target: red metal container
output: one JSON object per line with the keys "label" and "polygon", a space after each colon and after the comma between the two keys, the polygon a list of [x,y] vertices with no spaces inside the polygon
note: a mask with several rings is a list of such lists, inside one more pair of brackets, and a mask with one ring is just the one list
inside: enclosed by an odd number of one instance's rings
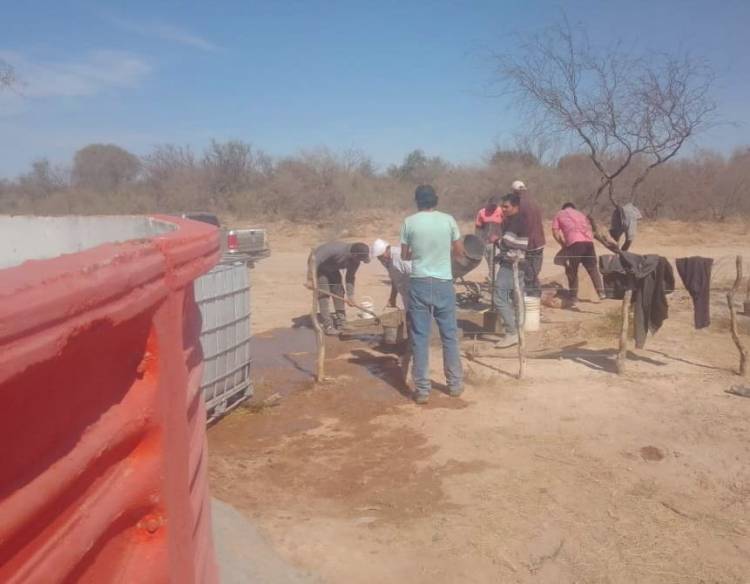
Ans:
{"label": "red metal container", "polygon": [[[205,410],[199,387],[201,375],[200,314],[193,298],[192,281],[215,265],[219,254],[218,231],[210,225],[166,217],[125,219],[158,227],[151,236],[139,226],[137,239],[96,245],[96,237],[87,236],[83,250],[53,258],[41,245],[39,255],[50,259],[32,259],[0,271],[0,583],[93,582],[139,582],[212,583],[218,581],[212,545],[206,465]],[[70,218],[77,223],[71,233],[96,227],[97,218]],[[60,220],[40,218],[43,240]],[[101,224],[118,221],[113,218],[101,218]],[[29,225],[36,225],[34,218],[24,218]]]}

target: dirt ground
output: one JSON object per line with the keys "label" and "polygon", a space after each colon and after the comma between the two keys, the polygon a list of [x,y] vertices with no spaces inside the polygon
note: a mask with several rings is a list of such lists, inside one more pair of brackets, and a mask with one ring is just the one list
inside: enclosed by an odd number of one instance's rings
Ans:
{"label": "dirt ground", "polygon": [[[311,296],[302,287],[309,246],[337,234],[333,226],[316,230],[276,226],[271,231],[273,255],[252,270],[255,399],[212,426],[209,432],[211,493],[247,514],[284,559],[323,582],[339,583],[653,582],[750,583],[750,399],[729,395],[725,391],[742,380],[733,373],[739,358],[730,338],[724,292],[713,292],[711,328],[694,331],[690,297],[680,288],[671,296],[669,319],[643,350],[632,350],[627,375],[614,373],[618,301],[580,302],[576,309],[543,308],[541,332],[531,334],[526,380],[516,380],[515,350],[496,351],[466,335],[462,347],[490,355],[464,361],[468,388],[459,399],[445,395],[439,351],[432,354],[433,393],[427,406],[415,406],[399,383],[396,355],[372,339],[328,340],[328,383],[313,385],[314,336],[307,327]],[[723,288],[734,278],[734,255],[743,252],[750,261],[750,233],[748,227],[666,224],[646,225],[633,251],[674,257],[702,255],[716,258],[713,286]],[[376,262],[362,267],[358,280],[358,297],[369,296],[381,307],[389,297],[383,268]],[[394,241],[398,223],[372,222],[360,239],[386,235]],[[544,279],[563,282],[562,269],[553,265],[551,245],[545,255]],[[478,313],[462,310],[460,320],[468,332]],[[750,318],[741,316],[744,336],[750,343]],[[479,282],[487,275],[483,265],[470,275]],[[273,407],[261,406],[274,393]]]}

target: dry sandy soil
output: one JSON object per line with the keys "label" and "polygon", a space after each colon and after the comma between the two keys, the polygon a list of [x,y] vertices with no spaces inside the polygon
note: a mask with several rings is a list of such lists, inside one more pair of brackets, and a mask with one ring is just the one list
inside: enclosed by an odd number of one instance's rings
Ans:
{"label": "dry sandy soil", "polygon": [[[501,352],[479,344],[479,351],[494,355],[465,361],[467,388],[461,399],[444,395],[439,351],[433,351],[432,370],[435,388],[428,406],[415,406],[399,383],[396,357],[373,342],[328,340],[328,383],[314,387],[311,378],[314,342],[306,323],[311,299],[302,286],[309,246],[338,234],[333,226],[317,230],[282,227],[272,229],[273,256],[252,270],[256,398],[214,425],[209,431],[211,488],[215,496],[235,506],[253,520],[280,555],[316,581],[338,583],[415,582],[549,582],[653,582],[750,583],[750,400],[724,392],[741,381],[733,372],[739,359],[727,331],[727,311],[723,291],[713,292],[712,327],[694,331],[691,300],[683,289],[672,294],[669,319],[643,350],[632,351],[627,375],[615,375],[612,358],[616,341],[617,301],[581,302],[576,310],[544,308],[542,330],[531,335],[527,378],[518,382],[513,350]],[[733,279],[735,253],[750,255],[748,226],[702,226],[663,224],[646,227],[634,250],[673,257],[700,255],[717,258],[712,285],[720,289]],[[374,262],[361,270],[358,293],[384,305],[388,292],[382,267]],[[394,240],[398,223],[371,222],[360,237],[368,242],[378,227]],[[550,247],[542,276],[562,282],[561,268],[553,266]],[[256,405],[276,392],[282,396],[275,408]],[[750,343],[750,317],[741,317],[746,340]],[[471,274],[476,281],[485,278],[484,266]],[[462,311],[462,321],[476,318]]]}

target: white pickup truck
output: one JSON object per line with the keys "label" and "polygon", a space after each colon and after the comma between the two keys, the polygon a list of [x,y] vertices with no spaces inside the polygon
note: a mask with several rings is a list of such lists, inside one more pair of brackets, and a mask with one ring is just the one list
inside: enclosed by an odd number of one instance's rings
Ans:
{"label": "white pickup truck", "polygon": [[270,256],[270,249],[266,230],[261,228],[251,228],[229,229],[221,225],[219,219],[215,214],[204,212],[189,212],[181,214],[181,217],[211,224],[219,228],[221,232],[221,240],[222,252],[221,263],[230,263],[243,262],[250,268],[254,267],[255,262]]}

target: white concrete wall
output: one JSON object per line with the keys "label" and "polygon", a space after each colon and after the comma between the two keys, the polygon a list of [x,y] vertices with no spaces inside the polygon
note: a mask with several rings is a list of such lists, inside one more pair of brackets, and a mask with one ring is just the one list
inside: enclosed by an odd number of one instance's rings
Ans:
{"label": "white concrete wall", "polygon": [[26,216],[0,216],[0,269],[11,267],[30,259],[46,259],[77,252],[110,242],[123,242],[128,240],[150,238],[177,228],[173,224],[143,216],[72,216],[50,217]]}

